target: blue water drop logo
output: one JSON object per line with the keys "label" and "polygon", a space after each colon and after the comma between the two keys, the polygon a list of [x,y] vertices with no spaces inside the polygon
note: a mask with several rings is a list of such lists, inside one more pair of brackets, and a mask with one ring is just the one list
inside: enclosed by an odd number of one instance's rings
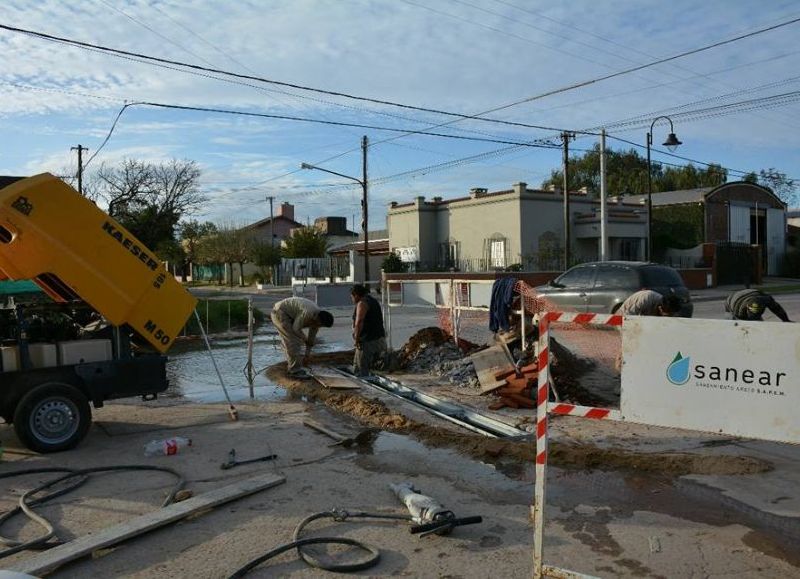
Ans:
{"label": "blue water drop logo", "polygon": [[676,356],[668,367],[666,372],[668,380],[675,385],[682,385],[688,382],[690,377],[691,357],[683,357],[679,351]]}

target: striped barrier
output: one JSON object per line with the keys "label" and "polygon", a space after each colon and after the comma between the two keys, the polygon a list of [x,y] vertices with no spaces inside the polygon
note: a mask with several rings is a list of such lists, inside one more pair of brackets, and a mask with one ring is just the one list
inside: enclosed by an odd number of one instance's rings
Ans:
{"label": "striped barrier", "polygon": [[622,415],[619,410],[590,407],[561,403],[550,403],[548,399],[550,379],[550,325],[555,322],[582,325],[609,326],[622,326],[623,320],[622,315],[558,312],[544,312],[539,320],[539,345],[538,360],[539,374],[538,378],[536,427],[535,500],[533,512],[534,524],[534,577],[538,579],[545,576],[560,577],[590,577],[574,572],[544,565],[543,560],[545,489],[547,454],[548,414],[570,415],[586,418],[620,420]]}

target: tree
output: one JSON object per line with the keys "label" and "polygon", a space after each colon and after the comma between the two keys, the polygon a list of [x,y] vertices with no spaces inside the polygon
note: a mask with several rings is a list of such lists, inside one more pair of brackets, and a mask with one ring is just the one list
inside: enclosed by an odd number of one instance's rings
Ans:
{"label": "tree", "polygon": [[382,270],[387,273],[405,273],[408,269],[408,264],[401,261],[400,257],[396,253],[392,252],[382,261]]}
{"label": "tree", "polygon": [[292,231],[292,235],[285,241],[284,256],[291,258],[304,258],[325,257],[327,253],[328,240],[324,233],[314,227],[304,227]]}
{"label": "tree", "polygon": [[[207,222],[201,223],[195,220],[183,222],[179,225],[179,234],[185,256],[185,262],[191,273],[191,266],[199,261],[198,253],[202,239],[217,233],[217,228],[215,224],[211,222]],[[182,278],[185,282],[185,267]]]}
{"label": "tree", "polygon": [[794,179],[789,178],[785,173],[771,167],[765,170],[761,169],[757,177],[754,172],[747,175],[745,179],[750,178],[750,182],[756,182],[769,189],[787,205],[792,206],[796,204],[797,200],[796,184]]}
{"label": "tree", "polygon": [[263,242],[255,242],[252,246],[251,250],[250,261],[254,263],[259,269],[263,280],[268,280],[272,282],[272,272],[274,267],[280,265],[281,261],[281,252],[280,248],[271,246],[271,244]]}
{"label": "tree", "polygon": [[108,212],[148,247],[155,248],[161,244],[175,238],[175,229],[181,218],[194,212],[206,200],[199,187],[200,170],[194,161],[172,159],[166,162],[156,164],[127,158],[119,166],[113,167],[102,165],[95,175],[93,187],[98,197],[107,203]]}
{"label": "tree", "polygon": [[[607,195],[630,195],[647,193],[647,160],[635,150],[617,151],[606,148],[607,166]],[[657,162],[651,162],[653,192],[721,185],[727,181],[727,171],[719,165],[713,164],[703,170],[690,165],[679,167],[666,167]],[[590,196],[597,197],[600,192],[600,149],[598,143],[592,149],[579,156],[570,157],[569,182],[569,191],[576,191],[585,187]],[[563,170],[551,170],[551,176],[542,183],[543,188],[554,187],[559,189],[563,188]]]}

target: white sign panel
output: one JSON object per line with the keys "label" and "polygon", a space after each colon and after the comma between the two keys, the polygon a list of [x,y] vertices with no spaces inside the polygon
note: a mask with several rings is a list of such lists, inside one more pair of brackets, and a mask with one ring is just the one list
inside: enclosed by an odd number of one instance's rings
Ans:
{"label": "white sign panel", "polygon": [[754,322],[648,317],[629,317],[623,323],[623,357],[621,411],[624,420],[655,425],[713,432],[769,440],[800,443],[800,328],[794,323]]}
{"label": "white sign panel", "polygon": [[407,263],[414,263],[419,261],[418,254],[418,247],[399,247],[393,249],[393,252],[397,254],[402,262]]}

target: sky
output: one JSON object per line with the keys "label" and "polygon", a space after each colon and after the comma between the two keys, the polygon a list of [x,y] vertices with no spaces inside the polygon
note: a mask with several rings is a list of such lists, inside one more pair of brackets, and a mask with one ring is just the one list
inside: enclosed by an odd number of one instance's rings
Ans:
{"label": "sky", "polygon": [[[248,79],[171,65],[156,65],[0,29],[0,129],[0,175],[30,175],[46,171],[63,176],[77,172],[77,144],[87,147],[88,173],[128,158],[159,162],[173,158],[194,160],[202,170],[201,185],[209,200],[194,218],[229,224],[248,224],[268,216],[267,195],[295,204],[296,219],[304,222],[325,215],[346,216],[351,228],[360,229],[360,184],[318,171],[299,169],[302,162],[361,179],[361,137],[367,135],[371,230],[384,228],[387,204],[425,196],[457,197],[476,186],[501,191],[520,181],[537,188],[561,162],[559,131],[609,132],[608,147],[642,149],[652,120],[668,114],[683,145],[674,153],[693,160],[718,163],[732,170],[729,181],[745,172],[773,167],[800,179],[800,21],[633,72],[627,70],[800,18],[797,1],[713,0],[708,1],[578,0],[551,2],[528,0],[135,0],[4,0],[0,24],[116,49],[252,77]],[[156,103],[304,119],[292,120],[136,105],[126,106],[106,143],[102,145],[125,103]],[[677,164],[688,162],[663,154],[668,122],[655,123],[653,160]],[[597,136],[578,132],[569,147],[578,154],[598,142]],[[407,106],[508,122],[500,123],[416,110]]]}

